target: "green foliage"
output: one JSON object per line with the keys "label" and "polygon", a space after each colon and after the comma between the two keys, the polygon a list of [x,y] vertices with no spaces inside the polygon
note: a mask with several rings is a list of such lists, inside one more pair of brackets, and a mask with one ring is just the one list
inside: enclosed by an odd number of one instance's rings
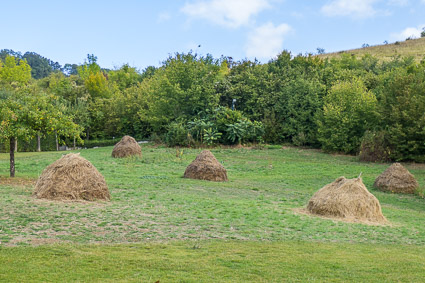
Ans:
{"label": "green foliage", "polygon": [[223,133],[217,132],[217,130],[212,128],[208,128],[203,130],[204,134],[203,135],[203,142],[209,146],[213,145],[214,144],[219,140]]}
{"label": "green foliage", "polygon": [[205,57],[198,57],[192,53],[184,54],[177,53],[174,57],[170,57],[164,62],[162,67],[156,70],[152,77],[143,80],[142,85],[144,97],[143,97],[145,108],[138,113],[142,120],[148,122],[156,132],[160,133],[164,131],[166,125],[178,119],[192,120],[201,111],[205,109],[213,109],[218,106],[219,96],[215,90],[215,86],[222,77],[220,61],[214,59],[209,55]]}
{"label": "green foliage", "polygon": [[134,86],[138,84],[142,80],[142,76],[139,74],[135,68],[131,67],[127,64],[126,64],[121,67],[121,68],[117,70],[111,71],[108,74],[109,80],[113,83],[117,85],[120,91],[124,91],[126,89]]}
{"label": "green foliage", "polygon": [[35,137],[38,134],[49,134],[55,131],[61,136],[79,137],[82,128],[72,122],[72,116],[65,115],[66,107],[59,103],[56,97],[39,92],[29,92],[28,90],[24,92],[15,92],[10,94],[6,99],[0,100],[0,113],[3,118],[0,127],[0,140],[7,140],[13,137],[28,140]]}
{"label": "green foliage", "polygon": [[[201,56],[191,53],[178,53],[167,58],[159,68],[150,66],[140,72],[127,64],[115,70],[102,69],[97,62],[97,56],[89,55],[83,65],[66,64],[63,71],[66,75],[58,72],[60,65],[33,52],[22,53],[11,50],[0,50],[0,90],[19,91],[26,88],[40,88],[42,92],[58,97],[64,107],[61,111],[84,129],[86,139],[108,139],[128,134],[140,138],[168,136],[169,144],[199,145],[212,143],[231,144],[251,142],[288,143],[300,146],[322,147],[327,150],[357,153],[362,140],[367,144],[367,148],[378,148],[380,142],[365,135],[365,131],[382,134],[391,149],[390,160],[425,160],[423,109],[424,63],[417,63],[415,57],[395,56],[384,61],[365,53],[360,57],[346,53],[330,59],[323,60],[316,56],[294,56],[285,51],[266,64],[245,60],[236,63],[230,56],[214,59],[211,55]],[[33,77],[40,78],[32,85],[31,72]],[[230,109],[236,99],[235,110]]]}
{"label": "green foliage", "polygon": [[188,144],[188,130],[184,121],[176,121],[169,124],[167,134],[166,132],[165,140],[168,146],[178,146],[176,145],[187,146]]}
{"label": "green foliage", "polygon": [[413,65],[407,68],[397,69],[392,72],[387,74],[383,80],[383,86],[379,91],[380,102],[378,107],[382,117],[381,127],[385,130],[391,150],[390,158],[394,160],[413,160],[422,162],[425,161],[425,115],[425,95],[424,91],[425,87],[425,64]]}
{"label": "green foliage", "polygon": [[318,139],[321,143],[324,149],[330,151],[341,151],[347,153],[354,153],[358,151],[362,138],[366,130],[371,130],[378,124],[377,105],[377,101],[375,95],[366,89],[363,83],[360,79],[353,79],[352,81],[340,82],[333,86],[330,91],[324,99],[323,113],[318,116]]}
{"label": "green foliage", "polygon": [[200,119],[196,118],[192,121],[188,121],[188,129],[191,135],[191,137],[202,144],[204,140],[203,141],[205,131],[212,128],[215,124],[207,118]]}
{"label": "green foliage", "polygon": [[57,71],[58,73],[61,69],[61,65],[57,62],[54,62],[34,52],[27,52],[23,55],[22,59],[25,59],[30,66],[31,68],[31,74],[34,79],[40,79],[49,76],[52,72]]}
{"label": "green foliage", "polygon": [[81,78],[84,82],[85,87],[92,98],[106,98],[110,96],[110,93],[107,79],[105,75],[102,71],[100,67],[97,63],[97,57],[92,54],[87,55],[87,62],[84,64],[78,67],[78,73]]}
{"label": "green foliage", "polygon": [[28,84],[31,78],[31,68],[25,60],[16,59],[15,57],[7,55],[5,58],[3,64],[0,60],[0,87],[8,89],[16,89],[24,86]]}
{"label": "green foliage", "polygon": [[374,132],[370,131],[366,131],[364,136],[363,136],[360,148],[359,157],[360,161],[375,162],[386,162],[390,160],[391,148],[390,150],[388,139],[384,131]]}

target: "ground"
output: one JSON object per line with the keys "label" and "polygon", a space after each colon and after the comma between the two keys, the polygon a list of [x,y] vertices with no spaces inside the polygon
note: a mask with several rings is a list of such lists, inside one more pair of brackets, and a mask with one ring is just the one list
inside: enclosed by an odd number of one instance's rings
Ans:
{"label": "ground", "polygon": [[[162,279],[167,281],[271,281],[286,278],[296,281],[366,280],[371,279],[393,281],[418,281],[425,272],[425,201],[423,197],[425,166],[421,164],[404,164],[419,180],[420,189],[417,195],[399,195],[380,192],[372,187],[374,180],[390,164],[361,163],[354,156],[331,155],[315,150],[276,146],[254,149],[238,148],[212,149],[213,153],[228,171],[229,182],[212,182],[182,178],[185,169],[201,150],[184,148],[182,157],[176,157],[176,149],[145,145],[142,150],[143,158],[112,159],[111,155],[112,147],[81,150],[81,155],[93,163],[106,178],[112,197],[111,202],[59,202],[35,199],[31,196],[34,182],[45,167],[60,157],[62,153],[18,153],[16,158],[17,178],[12,181],[8,177],[8,154],[0,154],[0,262],[5,262],[0,269],[0,281],[44,281],[46,271],[53,278],[75,281],[97,280],[152,281]],[[366,186],[380,201],[383,212],[390,225],[366,225],[321,218],[300,213],[316,190],[342,176],[355,178],[361,173]],[[60,270],[80,270],[66,273],[66,278]],[[55,257],[55,266],[48,263]]]}

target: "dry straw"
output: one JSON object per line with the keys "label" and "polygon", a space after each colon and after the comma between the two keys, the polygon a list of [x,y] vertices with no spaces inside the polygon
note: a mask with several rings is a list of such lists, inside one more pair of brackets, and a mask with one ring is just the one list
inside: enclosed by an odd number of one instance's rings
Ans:
{"label": "dry straw", "polygon": [[378,177],[376,179],[373,186],[383,191],[398,193],[415,193],[419,185],[414,176],[405,168],[399,163],[394,163],[388,168]]}
{"label": "dry straw", "polygon": [[121,158],[133,156],[140,156],[142,155],[140,146],[134,138],[130,136],[124,136],[114,147],[112,153],[112,157],[117,158]]}
{"label": "dry straw", "polygon": [[77,154],[70,153],[64,156],[47,167],[44,170],[36,183],[33,195],[37,198],[42,198],[54,200],[85,200],[89,201],[100,200],[110,200],[110,194],[104,178],[91,163]]}
{"label": "dry straw", "polygon": [[197,179],[213,181],[228,181],[226,169],[223,167],[209,150],[203,150],[196,158],[186,169],[184,175],[185,178]]}
{"label": "dry straw", "polygon": [[380,204],[376,197],[369,192],[363,183],[361,178],[347,179],[344,177],[340,177],[332,183],[325,186],[315,193],[309,202],[307,208],[310,213],[327,217],[342,218],[345,220],[350,221],[370,223],[385,223],[386,220],[382,213]]}

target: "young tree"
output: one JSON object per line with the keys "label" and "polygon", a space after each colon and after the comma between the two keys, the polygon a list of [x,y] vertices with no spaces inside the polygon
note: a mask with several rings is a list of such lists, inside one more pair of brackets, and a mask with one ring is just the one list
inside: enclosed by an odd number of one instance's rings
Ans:
{"label": "young tree", "polygon": [[0,87],[5,88],[10,90],[18,88],[28,84],[31,78],[31,68],[25,60],[16,59],[15,57],[7,55],[4,60],[3,64],[0,60]]}
{"label": "young tree", "polygon": [[366,130],[371,130],[378,123],[377,114],[377,100],[374,94],[366,89],[363,82],[359,78],[355,78],[350,81],[341,82],[334,85],[324,99],[323,114],[319,115],[318,124],[318,139],[321,143],[324,149],[332,151],[341,151],[347,153],[355,153],[359,148],[361,140]]}
{"label": "young tree", "polygon": [[0,125],[0,140],[6,141],[10,141],[10,177],[15,177],[15,158],[14,153],[16,138],[21,139],[28,140],[40,133],[48,134],[56,131],[61,136],[79,137],[82,130],[81,127],[72,122],[72,117],[64,114],[63,108],[57,106],[57,99],[55,96],[37,92],[32,92],[27,89],[26,91],[13,92],[9,92],[3,95],[0,100],[0,115],[2,118]]}

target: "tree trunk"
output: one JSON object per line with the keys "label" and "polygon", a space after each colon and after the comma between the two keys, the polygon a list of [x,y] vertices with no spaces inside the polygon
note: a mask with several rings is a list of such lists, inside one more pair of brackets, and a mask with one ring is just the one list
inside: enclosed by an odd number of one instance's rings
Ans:
{"label": "tree trunk", "polygon": [[58,140],[57,131],[55,131],[55,137],[56,147],[56,151],[59,151],[59,147]]}
{"label": "tree trunk", "polygon": [[15,177],[15,145],[16,139],[15,137],[11,137],[10,140],[10,177]]}
{"label": "tree trunk", "polygon": [[37,152],[41,152],[41,138],[39,133],[37,136]]}
{"label": "tree trunk", "polygon": [[13,138],[15,139],[14,150],[16,153],[18,150],[18,142],[17,138]]}

